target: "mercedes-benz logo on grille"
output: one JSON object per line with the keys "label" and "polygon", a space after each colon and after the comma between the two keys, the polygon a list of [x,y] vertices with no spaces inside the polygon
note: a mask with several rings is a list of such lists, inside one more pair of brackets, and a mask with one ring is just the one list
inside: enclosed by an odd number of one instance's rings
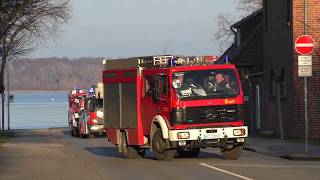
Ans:
{"label": "mercedes-benz logo on grille", "polygon": [[212,109],[209,109],[205,112],[206,114],[207,119],[212,120],[215,118],[216,118],[216,116]]}
{"label": "mercedes-benz logo on grille", "polygon": [[215,118],[215,115],[213,114],[208,114],[207,117],[210,121],[211,120]]}

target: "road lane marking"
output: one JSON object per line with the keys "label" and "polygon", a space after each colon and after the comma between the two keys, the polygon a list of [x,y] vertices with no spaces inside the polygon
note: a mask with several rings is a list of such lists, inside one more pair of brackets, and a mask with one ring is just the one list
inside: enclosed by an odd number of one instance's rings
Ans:
{"label": "road lane marking", "polygon": [[230,175],[237,177],[244,180],[253,180],[252,178],[246,177],[232,172],[218,168],[204,163],[200,163],[200,165],[207,167],[211,169],[213,169],[220,172]]}
{"label": "road lane marking", "polygon": [[272,168],[319,168],[320,170],[320,166],[294,166],[278,165],[267,165],[255,164],[249,165],[251,164],[210,164],[213,166],[224,166],[241,167],[255,167]]}

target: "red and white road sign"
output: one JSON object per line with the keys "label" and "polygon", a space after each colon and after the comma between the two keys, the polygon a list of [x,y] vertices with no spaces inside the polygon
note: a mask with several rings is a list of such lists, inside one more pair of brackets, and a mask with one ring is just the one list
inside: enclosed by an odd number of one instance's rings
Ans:
{"label": "red and white road sign", "polygon": [[300,36],[296,39],[295,44],[295,48],[296,52],[302,55],[308,55],[312,53],[314,49],[315,45],[314,41],[312,37],[307,35],[304,35]]}

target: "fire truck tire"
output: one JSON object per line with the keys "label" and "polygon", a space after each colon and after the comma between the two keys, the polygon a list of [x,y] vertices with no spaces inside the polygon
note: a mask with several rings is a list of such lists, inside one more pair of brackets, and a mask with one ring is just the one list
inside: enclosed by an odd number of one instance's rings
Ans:
{"label": "fire truck tire", "polygon": [[165,139],[163,139],[162,133],[160,129],[157,129],[152,139],[152,148],[156,159],[159,160],[171,160],[174,158],[175,154],[176,151],[174,146],[169,140]]}
{"label": "fire truck tire", "polygon": [[223,156],[224,159],[229,160],[238,160],[240,157],[242,153],[243,147],[241,144],[240,146],[236,146],[231,149],[225,149],[221,148],[221,152]]}
{"label": "fire truck tire", "polygon": [[74,128],[71,124],[70,128],[71,126],[70,130],[71,136],[75,137],[73,136],[75,136],[74,132]]}
{"label": "fire truck tire", "polygon": [[84,139],[88,138],[89,136],[86,134],[80,134],[80,137]]}
{"label": "fire truck tire", "polygon": [[79,137],[79,132],[78,128],[73,127],[74,136],[77,137]]}
{"label": "fire truck tire", "polygon": [[142,157],[142,154],[144,157],[144,153],[140,152],[140,150],[134,146],[131,146],[127,144],[127,140],[126,135],[127,134],[123,133],[121,139],[121,148],[122,154],[125,159],[137,159]]}
{"label": "fire truck tire", "polygon": [[71,130],[70,131],[72,136],[74,137],[78,137],[79,135],[79,131],[78,131],[76,127],[75,129],[75,127],[71,125]]}
{"label": "fire truck tire", "polygon": [[177,149],[178,155],[182,158],[189,158],[198,157],[200,152],[200,148],[187,149],[179,148]]}

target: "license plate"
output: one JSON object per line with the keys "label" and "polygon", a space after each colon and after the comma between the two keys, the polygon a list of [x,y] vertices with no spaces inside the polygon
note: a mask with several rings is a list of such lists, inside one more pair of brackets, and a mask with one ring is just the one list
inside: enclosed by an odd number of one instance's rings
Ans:
{"label": "license plate", "polygon": [[211,133],[209,134],[205,134],[203,135],[203,139],[219,139],[220,138],[220,134],[214,133],[216,134]]}

